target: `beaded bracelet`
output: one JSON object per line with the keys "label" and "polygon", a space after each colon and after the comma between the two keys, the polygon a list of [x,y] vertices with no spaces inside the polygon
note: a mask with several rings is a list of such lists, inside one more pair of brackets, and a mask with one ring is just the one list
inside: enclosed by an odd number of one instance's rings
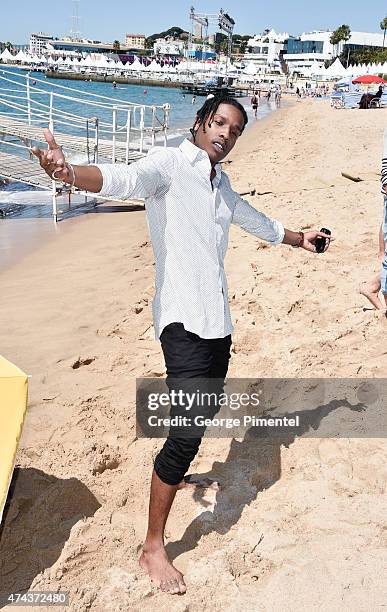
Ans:
{"label": "beaded bracelet", "polygon": [[304,232],[300,231],[298,232],[299,236],[299,239],[297,243],[292,245],[290,245],[294,248],[298,248],[302,246],[304,241]]}
{"label": "beaded bracelet", "polygon": [[[71,172],[72,174],[72,181],[70,187],[71,190],[74,186],[76,178],[75,171],[72,165],[68,162],[66,162],[65,165]],[[55,176],[56,172],[60,171],[60,169],[57,169],[53,171],[52,175],[51,175],[53,180],[57,181],[58,180],[62,180],[62,182],[66,182],[61,179],[60,179]]]}

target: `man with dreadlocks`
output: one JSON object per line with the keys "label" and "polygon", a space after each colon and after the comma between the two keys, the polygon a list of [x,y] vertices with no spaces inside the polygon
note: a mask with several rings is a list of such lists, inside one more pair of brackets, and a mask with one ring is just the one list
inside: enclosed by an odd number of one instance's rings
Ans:
{"label": "man with dreadlocks", "polygon": [[[281,243],[316,252],[315,243],[317,237],[326,235],[316,231],[296,232],[285,229],[281,223],[269,218],[254,208],[233,190],[219,163],[231,151],[247,124],[245,108],[235,98],[216,96],[207,100],[198,111],[191,133],[191,139],[185,139],[178,148],[153,147],[145,158],[129,166],[122,164],[108,164],[84,166],[69,164],[50,131],[45,130],[48,150],[33,149],[49,176],[88,191],[122,199],[145,199],[148,224],[154,250],[156,273],[153,313],[156,338],[160,339],[166,366],[167,378],[191,380],[196,377],[208,379],[225,379],[230,356],[232,324],[229,310],[224,262],[230,224],[234,223],[255,236],[276,245]],[[164,529],[177,490],[193,485],[186,473],[199,448],[201,437],[186,438],[173,436],[171,432],[155,460],[151,484],[148,530],[139,563],[158,587],[169,593],[183,593],[186,589],[182,574],[171,564],[164,547]]]}

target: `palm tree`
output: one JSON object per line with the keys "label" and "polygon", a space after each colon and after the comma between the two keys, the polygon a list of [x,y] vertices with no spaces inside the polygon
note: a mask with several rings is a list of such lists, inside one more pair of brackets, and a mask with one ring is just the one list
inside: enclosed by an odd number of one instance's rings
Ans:
{"label": "palm tree", "polygon": [[120,42],[118,40],[114,40],[113,45],[113,50],[117,52],[120,50]]}
{"label": "palm tree", "polygon": [[383,39],[383,50],[385,46],[385,41],[387,26],[387,17],[385,17],[380,23],[380,29],[383,30],[384,34]]}
{"label": "palm tree", "polygon": [[330,42],[336,50],[336,51],[333,52],[337,54],[337,47],[341,39],[340,36],[339,32],[339,28],[332,33],[332,34],[330,38]]}
{"label": "palm tree", "polygon": [[330,43],[334,46],[336,47],[336,56],[338,56],[338,47],[340,42],[342,41],[346,42],[350,39],[351,35],[351,30],[349,25],[343,24],[335,30],[332,34],[330,38]]}
{"label": "palm tree", "polygon": [[[344,24],[339,28],[340,32],[341,40],[345,43],[349,41],[351,37],[351,30],[349,26]],[[348,69],[350,50],[350,48],[348,48],[347,61],[347,67]]]}

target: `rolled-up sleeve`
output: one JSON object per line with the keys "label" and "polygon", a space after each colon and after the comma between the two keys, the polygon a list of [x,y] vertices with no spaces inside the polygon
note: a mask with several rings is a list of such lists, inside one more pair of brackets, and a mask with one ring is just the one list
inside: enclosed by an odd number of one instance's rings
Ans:
{"label": "rolled-up sleeve", "polygon": [[147,156],[140,160],[129,165],[123,164],[96,164],[102,175],[103,183],[101,191],[99,192],[102,196],[113,197],[120,199],[145,199],[155,195],[158,192],[167,187],[170,181],[170,175],[167,171],[168,162],[170,157],[166,149],[160,148],[155,148],[150,150]]}
{"label": "rolled-up sleeve", "polygon": [[284,227],[279,221],[271,219],[261,212],[257,210],[245,200],[238,195],[233,214],[232,223],[233,223],[239,226],[247,232],[261,239],[269,242],[274,245],[277,245],[283,242],[285,232]]}

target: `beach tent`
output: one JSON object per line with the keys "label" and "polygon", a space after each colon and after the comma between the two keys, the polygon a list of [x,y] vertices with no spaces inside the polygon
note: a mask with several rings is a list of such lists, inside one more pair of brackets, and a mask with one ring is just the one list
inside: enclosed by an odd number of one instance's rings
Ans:
{"label": "beach tent", "polygon": [[4,62],[14,61],[15,59],[15,58],[6,47],[1,54],[0,57],[0,59]]}
{"label": "beach tent", "polygon": [[185,60],[181,62],[180,62],[176,68],[177,72],[185,72],[190,70],[190,63]]}
{"label": "beach tent", "polygon": [[129,66],[129,69],[135,71],[140,71],[144,70],[144,65],[140,62],[138,58],[136,58],[133,63]]}
{"label": "beach tent", "polygon": [[146,67],[144,69],[151,72],[161,72],[161,65],[158,63],[157,63],[155,59],[153,59],[150,64]]}
{"label": "beach tent", "polygon": [[18,61],[23,62],[25,61],[25,57],[26,57],[23,51],[21,50],[19,50],[19,51],[13,59],[15,60],[13,61]]}
{"label": "beach tent", "polygon": [[336,58],[336,59],[333,64],[326,69],[326,76],[333,77],[340,77],[345,76],[347,75],[347,71],[346,69],[341,62],[339,58]]}
{"label": "beach tent", "polygon": [[0,524],[13,472],[18,444],[22,430],[25,415],[27,407],[27,395],[28,377],[21,370],[0,355]]}
{"label": "beach tent", "polygon": [[243,71],[243,73],[249,75],[253,76],[257,74],[257,66],[253,63],[255,62],[250,61],[249,63]]}
{"label": "beach tent", "polygon": [[321,69],[322,65],[320,64],[315,60],[308,70],[308,75],[306,75],[310,77],[315,76],[319,76],[321,73]]}

